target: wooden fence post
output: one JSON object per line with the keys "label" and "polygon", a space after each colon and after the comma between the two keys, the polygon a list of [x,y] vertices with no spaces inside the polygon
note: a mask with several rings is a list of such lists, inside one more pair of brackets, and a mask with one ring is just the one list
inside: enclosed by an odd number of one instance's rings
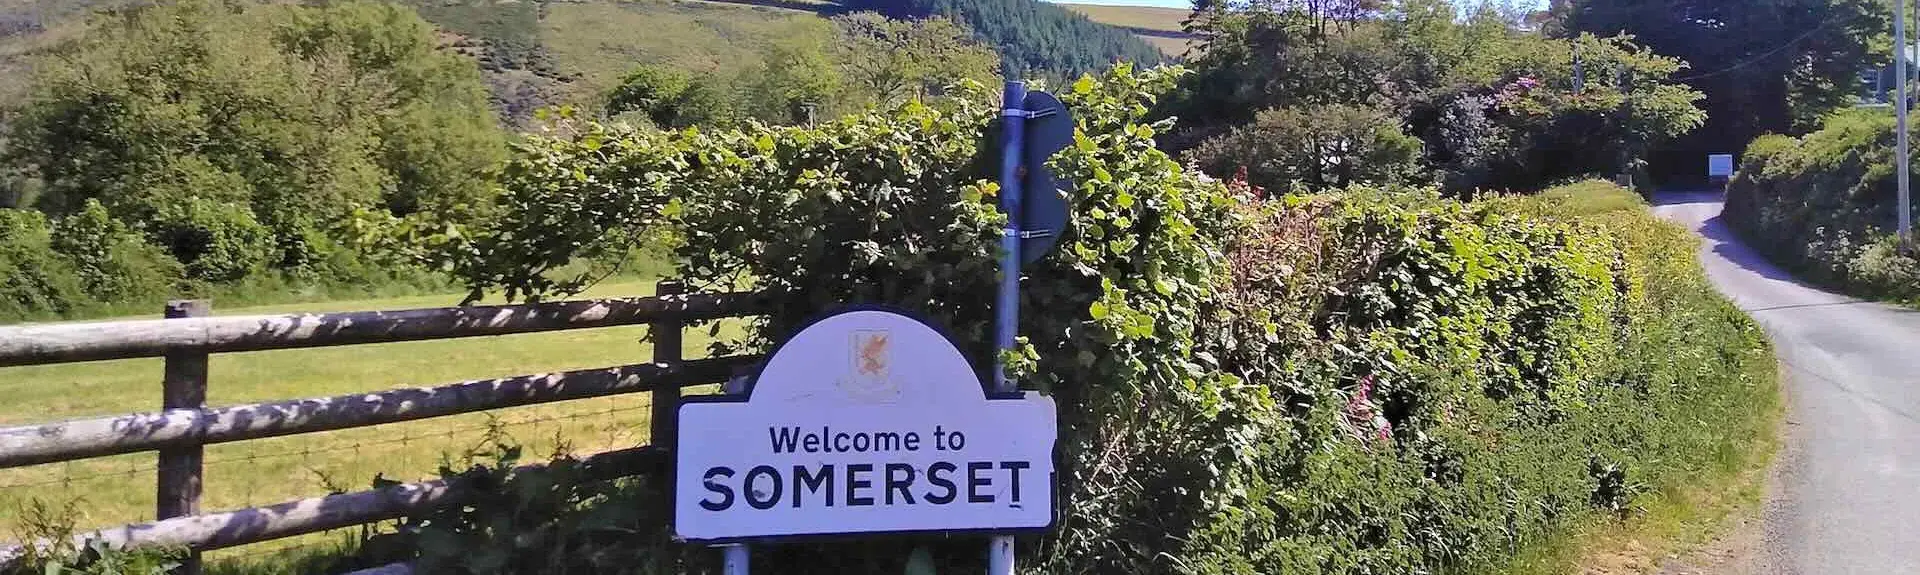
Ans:
{"label": "wooden fence post", "polygon": [[[664,509],[669,510],[668,523],[670,529],[674,495],[674,473],[678,442],[677,438],[678,408],[681,398],[681,389],[674,385],[662,385],[652,390],[650,444],[664,450],[666,454],[660,478],[663,482]],[[652,323],[649,331],[653,346],[653,362],[664,367],[678,366],[683,360],[682,353],[684,323],[678,320],[667,320]],[[657,283],[656,296],[665,299],[685,294],[685,286],[679,280],[664,280]]]}
{"label": "wooden fence post", "polygon": [[[158,456],[156,520],[198,514],[202,489],[203,446],[198,445],[161,449]],[[208,370],[208,354],[202,351],[169,351],[164,356],[163,391],[163,409],[200,408],[205,405]],[[164,317],[170,319],[210,316],[211,302],[207,300],[174,300],[165,304]],[[174,573],[188,575],[198,575],[201,567],[198,553],[190,553]]]}

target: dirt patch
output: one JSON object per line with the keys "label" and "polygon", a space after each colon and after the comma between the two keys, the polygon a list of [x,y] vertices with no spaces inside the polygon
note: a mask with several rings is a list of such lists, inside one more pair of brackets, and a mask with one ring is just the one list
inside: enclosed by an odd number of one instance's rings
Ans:
{"label": "dirt patch", "polygon": [[1683,555],[1668,558],[1657,572],[1661,575],[1737,575],[1773,573],[1768,556],[1765,551],[1764,523],[1762,514],[1756,507],[1743,511],[1730,519],[1722,532],[1711,541]]}

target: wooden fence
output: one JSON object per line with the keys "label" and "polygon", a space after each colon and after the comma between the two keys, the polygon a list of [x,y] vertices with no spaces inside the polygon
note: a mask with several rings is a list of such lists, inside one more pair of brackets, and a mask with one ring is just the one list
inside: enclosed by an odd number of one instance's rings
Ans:
{"label": "wooden fence", "polygon": [[[604,452],[585,458],[589,475],[606,478],[666,470],[675,441],[681,387],[724,382],[759,360],[748,355],[689,360],[681,356],[683,330],[689,322],[763,314],[766,299],[750,293],[687,294],[678,282],[661,282],[655,297],[583,300],[548,303],[340,313],[213,317],[205,301],[177,301],[167,304],[164,319],[0,327],[0,367],[164,356],[161,411],[0,428],[0,469],[145,451],[158,451],[156,520],[76,534],[75,543],[97,538],[119,547],[166,545],[194,551],[183,571],[198,571],[197,553],[399,517],[462,501],[468,494],[458,485],[429,481],[212,513],[201,513],[202,451],[204,445],[368,426],[566,400],[642,392],[652,393],[649,445]],[[651,361],[613,367],[459,382],[433,387],[221,407],[205,406],[208,354],[486,336],[648,324],[654,347]],[[49,542],[21,542],[0,548],[0,565],[19,557],[23,546]]]}

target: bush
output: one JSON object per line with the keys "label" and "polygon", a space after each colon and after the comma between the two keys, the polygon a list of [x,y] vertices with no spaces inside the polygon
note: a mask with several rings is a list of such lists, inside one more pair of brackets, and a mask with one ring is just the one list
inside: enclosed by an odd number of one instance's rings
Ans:
{"label": "bush", "polygon": [[89,314],[116,308],[116,304],[135,301],[148,302],[160,299],[180,278],[180,265],[106,215],[106,210],[97,203],[89,203],[81,212],[51,223],[38,211],[0,209],[0,321],[17,321]]}
{"label": "bush", "polygon": [[1549,536],[1581,514],[1621,512],[1649,487],[1681,484],[1706,468],[1699,462],[1743,440],[1698,411],[1722,414],[1719,422],[1758,433],[1765,425],[1753,405],[1769,404],[1768,361],[1757,329],[1709,289],[1695,264],[1687,232],[1653,219],[1629,193],[1607,184],[1586,183],[1548,193],[1559,200],[1505,198],[1471,205],[1358,190],[1323,196],[1297,196],[1258,210],[1253,230],[1230,255],[1235,268],[1226,329],[1219,356],[1225,369],[1273,393],[1271,411],[1239,413],[1262,423],[1251,449],[1220,462],[1228,489],[1165,571],[1188,572],[1430,572],[1497,561],[1505,551]]}
{"label": "bush", "polygon": [[[1478,189],[1536,191],[1571,177],[1642,172],[1649,148],[1698,128],[1706,117],[1696,105],[1701,93],[1669,80],[1685,63],[1647,51],[1628,37],[1551,37],[1519,28],[1488,5],[1464,13],[1437,2],[1400,3],[1376,14],[1365,3],[1205,2],[1187,23],[1201,49],[1190,58],[1197,71],[1166,107],[1190,134],[1212,134],[1257,124],[1256,111],[1342,105],[1376,109],[1393,118],[1385,122],[1422,141],[1422,161],[1448,193],[1468,198]],[[1210,171],[1218,178],[1233,172],[1230,168]],[[1576,59],[1585,73],[1576,75]]]}
{"label": "bush", "polygon": [[638,112],[644,114],[654,125],[662,127],[678,127],[683,124],[677,119],[682,115],[679,109],[682,94],[687,91],[691,83],[691,75],[678,69],[655,65],[642,65],[629,72],[607,96],[606,112],[610,115],[626,112]]}
{"label": "bush", "polygon": [[84,304],[86,288],[71,264],[51,249],[49,223],[40,212],[0,208],[0,317],[19,318],[66,313]]}
{"label": "bush", "polygon": [[[379,206],[399,217],[419,213],[448,218],[485,210],[494,170],[504,159],[504,144],[472,60],[437,48],[433,27],[402,6],[365,2],[341,2],[322,5],[234,4],[211,0],[181,0],[103,12],[36,65],[30,93],[7,122],[7,160],[45,185],[34,205],[55,218],[77,213],[96,200],[112,217],[165,242],[196,278],[227,281],[255,271],[301,265],[316,258],[304,237],[347,216],[357,206]],[[258,255],[254,227],[264,229],[274,253]]]}
{"label": "bush", "polygon": [[[1468,204],[1420,193],[1359,189],[1262,201],[1182,169],[1152,141],[1169,122],[1143,123],[1146,108],[1177,74],[1120,67],[1061,91],[1079,123],[1076,142],[1050,161],[1073,184],[1074,209],[1056,251],[1024,272],[1020,349],[1004,356],[1021,386],[1052,394],[1060,408],[1057,529],[1021,543],[1021,564],[1049,573],[1435,572],[1491,563],[1588,515],[1622,512],[1646,489],[1688,481],[1730,448],[1760,434],[1772,368],[1758,329],[1705,285],[1686,233],[1621,200],[1622,190],[1594,183],[1556,194],[1561,204],[1513,198]],[[773,303],[735,346],[758,351],[832,304],[867,302],[914,308],[946,326],[980,367],[992,364],[989,331],[999,229],[986,136],[995,114],[982,93],[930,106],[915,103],[815,126],[668,133],[590,127],[571,140],[534,140],[508,171],[510,216],[447,251],[474,290],[543,297],[573,286],[549,275],[562,263],[665,226],[682,236],[680,274],[706,289],[764,289]],[[656,567],[626,561],[628,571],[702,570],[715,554],[661,547],[653,534],[594,545],[595,553],[554,553],[555,545],[518,546],[555,533],[546,524],[487,530],[523,513],[502,511],[445,520],[408,533],[419,542],[504,550],[491,561],[449,569],[483,574],[536,563],[550,570],[606,568],[589,557],[627,556],[679,563]],[[894,572],[916,547],[954,573],[980,568],[979,542],[939,536],[755,547],[756,563],[791,573]],[[565,487],[559,508],[589,505],[604,495],[584,485]]]}
{"label": "bush", "polygon": [[141,237],[110,216],[104,206],[90,199],[81,211],[56,222],[50,233],[49,247],[71,262],[89,297],[99,302],[143,301],[163,298],[183,273],[180,264],[158,247],[145,243]]}
{"label": "bush", "polygon": [[267,229],[254,219],[252,212],[245,207],[192,197],[181,202],[160,207],[146,231],[152,242],[165,248],[183,262],[188,277],[208,281],[230,281],[244,277],[265,266],[274,252],[273,239]]}
{"label": "bush", "polygon": [[1920,282],[1912,281],[1920,260],[1891,237],[1897,226],[1892,117],[1883,111],[1859,110],[1832,115],[1820,130],[1797,139],[1776,135],[1762,136],[1749,145],[1726,189],[1725,220],[1747,243],[1774,262],[1810,280],[1865,296],[1907,300],[1920,299]]}
{"label": "bush", "polygon": [[1212,174],[1230,174],[1245,169],[1247,180],[1258,187],[1280,191],[1295,189],[1320,190],[1345,187],[1355,184],[1386,184],[1406,182],[1418,178],[1420,172],[1421,142],[1403,132],[1395,115],[1385,111],[1346,105],[1332,105],[1300,108],[1279,108],[1260,112],[1251,123],[1205,141],[1187,153],[1186,159]]}

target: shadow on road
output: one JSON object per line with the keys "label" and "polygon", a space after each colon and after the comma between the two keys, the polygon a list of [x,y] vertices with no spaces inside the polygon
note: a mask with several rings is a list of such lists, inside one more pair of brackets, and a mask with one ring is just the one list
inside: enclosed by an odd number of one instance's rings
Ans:
{"label": "shadow on road", "polygon": [[[1788,283],[1801,288],[1847,298],[1843,301],[1790,305],[1745,309],[1749,312],[1856,304],[1864,301],[1834,293],[1818,285],[1804,281],[1776,265],[1745,244],[1731,229],[1719,211],[1724,195],[1714,190],[1657,193],[1651,202],[1655,207],[1670,208],[1680,214],[1686,214],[1698,210],[1711,210],[1713,215],[1699,222],[1694,230],[1707,240],[1711,251],[1733,265],[1769,280]],[[1668,217],[1691,225],[1695,218],[1683,216]]]}
{"label": "shadow on road", "polygon": [[1788,282],[1807,289],[1824,291],[1820,287],[1803,281],[1775,265],[1746,245],[1734,233],[1726,223],[1723,216],[1717,214],[1702,223],[1697,231],[1710,242],[1714,252],[1739,267],[1771,280]]}

